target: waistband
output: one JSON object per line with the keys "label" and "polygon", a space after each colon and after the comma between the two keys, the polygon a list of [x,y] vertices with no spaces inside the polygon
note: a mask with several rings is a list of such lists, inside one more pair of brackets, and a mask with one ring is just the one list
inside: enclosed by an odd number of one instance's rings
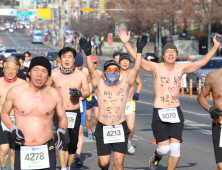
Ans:
{"label": "waistband", "polygon": [[[49,144],[53,142],[54,144],[53,138],[51,139],[47,142],[43,144],[40,145],[44,145]],[[23,144],[20,146],[26,146],[28,145],[23,145]],[[40,146],[39,144],[38,146]],[[32,147],[32,146],[31,145],[31,147]],[[33,145],[33,147],[34,147],[34,146]]]}
{"label": "waistband", "polygon": [[218,125],[216,126],[221,126],[221,125],[217,120],[213,120],[213,124]]}
{"label": "waistband", "polygon": [[73,112],[80,113],[80,108],[73,110],[65,110],[65,112]]}
{"label": "waistband", "polygon": [[[106,126],[116,126],[114,125],[106,125],[102,123],[99,121],[98,121],[97,125],[101,127]],[[120,124],[125,125],[126,124],[126,120],[124,121],[119,124],[116,125],[122,125]]]}
{"label": "waistband", "polygon": [[[164,108],[153,108],[153,110],[159,110]],[[180,106],[179,106],[175,108],[178,110],[181,110]],[[169,109],[171,108],[166,108]]]}

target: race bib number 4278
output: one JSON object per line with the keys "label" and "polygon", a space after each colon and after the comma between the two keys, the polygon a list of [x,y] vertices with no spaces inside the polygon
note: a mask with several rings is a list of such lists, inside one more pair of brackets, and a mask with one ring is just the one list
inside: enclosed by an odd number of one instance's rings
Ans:
{"label": "race bib number 4278", "polygon": [[29,147],[25,146],[21,146],[20,154],[21,168],[22,169],[26,169],[24,170],[31,169],[42,169],[49,168],[49,158],[48,149],[47,145],[42,145],[40,146]]}
{"label": "race bib number 4278", "polygon": [[160,116],[161,121],[165,122],[174,123],[179,123],[180,121],[177,110],[176,108],[171,108],[167,109],[162,109],[158,110],[159,118]]}

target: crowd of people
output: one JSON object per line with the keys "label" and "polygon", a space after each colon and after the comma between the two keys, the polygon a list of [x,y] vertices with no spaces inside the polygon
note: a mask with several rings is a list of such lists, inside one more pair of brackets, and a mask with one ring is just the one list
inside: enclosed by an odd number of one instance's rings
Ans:
{"label": "crowd of people", "polygon": [[[56,170],[56,151],[58,151],[58,157],[61,170],[70,170],[73,163],[77,166],[84,165],[80,158],[84,142],[83,129],[86,123],[88,139],[95,138],[98,158],[98,166],[103,170],[109,170],[111,155],[113,151],[114,163],[113,170],[124,170],[124,158],[126,153],[135,154],[135,149],[131,142],[134,134],[136,103],[143,86],[139,73],[140,68],[152,73],[154,78],[154,95],[152,129],[158,145],[149,162],[150,169],[156,169],[162,157],[170,153],[168,164],[168,170],[175,170],[180,158],[180,146],[183,140],[182,135],[184,124],[184,118],[179,101],[180,81],[183,74],[193,72],[207,64],[221,44],[216,39],[217,33],[213,40],[215,46],[200,60],[192,63],[179,65],[175,64],[178,52],[175,44],[166,44],[163,49],[163,63],[155,63],[142,59],[142,52],[147,43],[147,37],[138,38],[136,45],[137,49],[133,49],[129,43],[130,33],[126,33],[124,28],[119,28],[119,36],[129,53],[113,53],[113,60],[106,61],[102,71],[97,69],[99,62],[98,58],[91,55],[91,42],[83,38],[79,40],[79,45],[86,55],[87,67],[83,67],[83,56],[73,48],[69,47],[62,48],[56,61],[57,67],[51,71],[51,64],[47,58],[40,56],[31,59],[31,53],[25,52],[23,56],[7,57],[4,61],[0,61],[0,107],[1,111],[0,140],[0,158],[1,170],[6,170],[9,148],[11,152],[11,170],[32,169]],[[220,136],[221,117],[220,95],[220,79],[221,69],[208,74],[202,91],[198,98],[200,105],[211,114],[213,120],[213,139],[216,161],[218,169],[222,169],[222,162]],[[206,97],[212,89],[215,107],[207,103]],[[132,57],[135,61],[133,68],[129,69]],[[92,117],[92,108],[94,112],[93,125],[91,121]],[[53,133],[53,126],[57,130]],[[168,118],[169,114],[175,115]]]}

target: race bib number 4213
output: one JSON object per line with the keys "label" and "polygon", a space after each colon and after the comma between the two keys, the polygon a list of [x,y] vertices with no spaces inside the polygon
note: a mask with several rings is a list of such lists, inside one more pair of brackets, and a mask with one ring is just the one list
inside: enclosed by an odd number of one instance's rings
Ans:
{"label": "race bib number 4213", "polygon": [[165,122],[174,123],[179,123],[180,121],[177,110],[176,108],[171,108],[167,109],[162,109],[158,110],[159,118],[160,116],[161,121]]}
{"label": "race bib number 4213", "polygon": [[110,143],[114,143],[125,142],[125,138],[124,131],[122,125],[117,125],[113,126],[103,126],[103,132],[104,144]]}

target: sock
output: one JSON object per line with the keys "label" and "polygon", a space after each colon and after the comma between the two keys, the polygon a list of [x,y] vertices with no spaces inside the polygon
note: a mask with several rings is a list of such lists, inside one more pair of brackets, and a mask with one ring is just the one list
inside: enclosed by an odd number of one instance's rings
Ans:
{"label": "sock", "polygon": [[1,170],[7,170],[6,165],[5,167],[1,167]]}
{"label": "sock", "polygon": [[70,167],[66,167],[66,170],[70,170]]}
{"label": "sock", "polygon": [[76,153],[75,158],[79,157],[77,158],[80,158],[80,155],[77,155]]}

